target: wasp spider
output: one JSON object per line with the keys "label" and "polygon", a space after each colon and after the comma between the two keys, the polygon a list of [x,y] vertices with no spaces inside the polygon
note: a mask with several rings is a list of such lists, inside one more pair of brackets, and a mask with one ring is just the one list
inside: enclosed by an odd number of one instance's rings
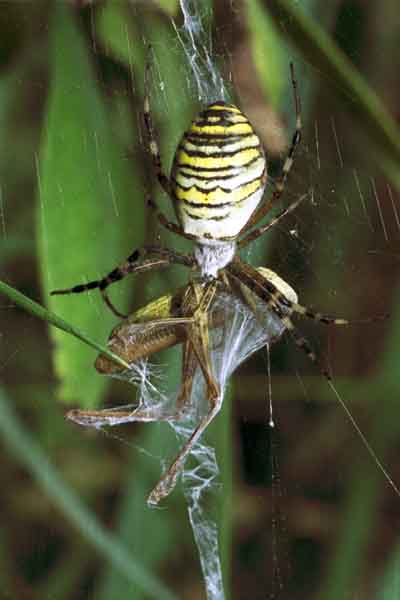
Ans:
{"label": "wasp spider", "polygon": [[267,223],[255,228],[282,196],[287,177],[292,167],[296,148],[300,142],[302,125],[300,105],[293,65],[291,71],[296,117],[296,127],[280,176],[276,178],[272,193],[268,199],[263,198],[267,180],[267,162],[261,142],[248,119],[237,106],[221,101],[214,102],[201,111],[183,135],[176,151],[170,177],[164,172],[151,113],[148,89],[148,64],[145,79],[144,121],[148,136],[148,146],[158,181],[173,203],[179,224],[168,220],[151,198],[146,201],[155,212],[158,220],[168,230],[193,241],[196,245],[193,254],[182,254],[168,248],[149,246],[134,250],[127,259],[102,279],[61,290],[52,291],[52,295],[84,292],[98,288],[110,309],[119,317],[124,317],[112,304],[107,294],[107,287],[131,273],[136,273],[173,264],[180,264],[199,272],[206,287],[213,286],[213,281],[222,280],[228,282],[238,281],[246,286],[283,320],[285,326],[292,334],[296,343],[304,349],[314,362],[315,356],[304,338],[300,336],[289,317],[284,314],[282,307],[326,324],[347,325],[348,321],[313,312],[285,297],[270,280],[239,258],[238,251],[266,232],[285,216],[294,210],[305,197],[299,198]]}

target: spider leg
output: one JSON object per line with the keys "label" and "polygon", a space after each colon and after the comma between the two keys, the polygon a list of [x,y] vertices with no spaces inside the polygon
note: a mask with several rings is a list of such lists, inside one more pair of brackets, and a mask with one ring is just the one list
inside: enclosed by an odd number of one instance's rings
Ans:
{"label": "spider leg", "polygon": [[240,264],[239,270],[234,264],[234,269],[230,269],[232,262],[227,268],[234,277],[251,290],[257,296],[266,303],[265,309],[274,312],[291,335],[297,347],[301,349],[307,356],[310,361],[317,365],[322,375],[331,381],[331,377],[327,370],[320,365],[315,352],[305,337],[300,334],[290,318],[292,306],[297,306],[288,300],[273,284],[249,265],[236,260],[234,262]]}
{"label": "spider leg", "polygon": [[[149,75],[151,64],[150,55],[151,57],[151,48],[149,45],[148,52],[148,58],[145,66],[144,79],[144,121],[148,139],[148,147],[156,176],[161,186],[169,197],[173,197],[170,181],[163,168],[160,151],[156,136],[154,123],[150,106],[150,96]],[[185,233],[181,227],[175,223],[169,221],[156,204],[151,198],[147,198],[146,203],[154,212],[160,224],[170,231],[176,234],[191,240],[196,239],[195,237]]]}
{"label": "spider leg", "polygon": [[325,325],[346,326],[356,324],[365,324],[387,319],[390,315],[388,313],[359,319],[346,319],[322,313],[312,311],[306,307],[297,303],[292,303],[282,295],[279,299],[280,303],[290,307],[290,310],[306,317],[310,319],[315,320]]}
{"label": "spider leg", "polygon": [[[269,305],[271,309],[278,317],[284,325],[294,341],[297,347],[305,353],[309,360],[317,366],[322,376],[331,382],[332,378],[329,372],[322,365],[318,359],[316,354],[309,342],[297,329],[289,316],[284,314],[280,306],[270,300]],[[350,321],[342,319],[338,319],[324,315],[308,313],[307,316],[326,324],[342,325],[346,325],[357,322],[370,322],[377,319],[375,318],[356,321]]]}
{"label": "spider leg", "polygon": [[159,208],[156,202],[152,198],[148,197],[146,200],[146,204],[151,208],[160,224],[169,231],[187,239],[192,241],[196,241],[197,237],[194,235],[184,232],[181,226],[173,222],[169,221]]}
{"label": "spider leg", "polygon": [[320,363],[315,352],[305,337],[301,334],[299,332],[291,320],[289,316],[284,315],[280,309],[275,304],[271,304],[271,308],[275,313],[284,325],[287,331],[289,332],[297,347],[305,353],[309,360],[316,365],[323,376],[330,381],[333,379],[330,374]]}
{"label": "spider leg", "polygon": [[297,303],[292,302],[277,289],[275,285],[251,266],[241,261],[236,257],[225,269],[235,278],[247,287],[257,296],[266,303],[265,309],[273,311],[283,323],[293,338],[297,346],[303,350],[311,361],[319,366],[322,375],[331,381],[329,373],[319,364],[315,353],[308,342],[297,330],[290,317],[290,313],[294,312],[328,325],[349,325],[355,323],[366,323],[386,318],[387,315],[364,319],[356,320],[350,320],[334,317],[320,313],[314,313]]}
{"label": "spider leg", "polygon": [[273,193],[269,200],[265,201],[255,211],[246,224],[239,233],[239,236],[246,232],[266,215],[282,196],[285,187],[286,181],[293,164],[296,150],[301,140],[302,123],[301,114],[301,105],[293,63],[290,63],[291,80],[293,89],[296,118],[296,126],[288,153],[282,168],[281,174],[275,181]]}
{"label": "spider leg", "polygon": [[[111,284],[121,280],[129,274],[146,271],[157,268],[161,268],[173,264],[181,264],[190,268],[194,266],[194,259],[190,256],[179,253],[165,248],[149,246],[134,250],[125,261],[115,268],[102,279],[89,282],[85,284],[79,284],[67,289],[52,290],[51,295],[62,295],[74,293],[81,293],[95,289],[99,289],[106,304],[115,315],[121,318],[127,317],[122,314],[116,309],[108,298],[106,290]],[[150,255],[154,255],[154,258],[145,258]]]}
{"label": "spider leg", "polygon": [[255,269],[248,264],[236,257],[226,268],[227,271],[250,289],[253,293],[266,302],[266,308],[279,307],[285,307],[288,313],[294,312],[327,325],[344,326],[353,324],[368,323],[384,319],[389,316],[386,314],[363,319],[357,319],[351,320],[312,311],[306,307],[298,303],[293,302],[280,292],[274,284]]}
{"label": "spider leg", "polygon": [[144,72],[144,121],[148,137],[148,145],[151,157],[158,181],[166,193],[170,196],[171,194],[171,185],[168,177],[163,169],[159,147],[155,133],[155,128],[151,112],[150,105],[149,80],[149,74],[151,66],[151,46],[148,49],[148,55]]}
{"label": "spider leg", "polygon": [[253,241],[262,235],[267,231],[275,226],[286,216],[296,210],[300,203],[301,203],[307,198],[308,194],[305,194],[285,208],[268,223],[267,224],[252,231],[248,234],[241,240],[238,243],[238,248],[242,248],[246,246]]}

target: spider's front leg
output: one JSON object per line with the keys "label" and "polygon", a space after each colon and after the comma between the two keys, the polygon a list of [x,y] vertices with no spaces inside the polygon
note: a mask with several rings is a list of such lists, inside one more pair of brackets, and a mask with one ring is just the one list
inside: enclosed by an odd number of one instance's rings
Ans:
{"label": "spider's front leg", "polygon": [[[151,65],[150,56],[151,48],[149,48],[149,53],[147,62],[145,67],[144,90],[144,106],[143,108],[144,122],[148,140],[148,148],[156,177],[161,186],[170,198],[173,199],[172,187],[170,180],[163,167],[159,145],[157,140],[156,131],[150,105],[150,97],[149,74]],[[192,240],[197,238],[185,233],[181,226],[169,220],[159,208],[155,201],[151,198],[147,196],[146,201],[147,206],[152,209],[159,223],[168,230],[187,239]]]}
{"label": "spider's front leg", "polygon": [[150,93],[149,76],[151,65],[151,46],[148,49],[148,55],[144,72],[144,103],[143,108],[144,122],[148,139],[148,147],[152,161],[156,176],[161,186],[168,195],[171,195],[171,187],[169,179],[163,168],[159,147],[156,136],[154,123],[150,106]]}
{"label": "spider's front leg", "polygon": [[138,273],[168,266],[171,264],[180,264],[192,269],[195,264],[194,259],[190,256],[160,247],[149,246],[134,250],[126,260],[111,271],[102,279],[89,282],[85,284],[79,284],[70,288],[51,291],[51,295],[60,295],[81,293],[97,289],[99,289],[105,302],[112,312],[120,318],[126,318],[126,316],[116,309],[111,302],[107,294],[107,288],[112,284],[123,279],[128,275],[132,273]]}

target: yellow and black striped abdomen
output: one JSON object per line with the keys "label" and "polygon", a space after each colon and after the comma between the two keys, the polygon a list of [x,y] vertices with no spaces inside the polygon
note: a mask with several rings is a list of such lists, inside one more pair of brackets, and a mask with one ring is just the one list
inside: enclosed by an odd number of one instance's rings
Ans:
{"label": "yellow and black striped abdomen", "polygon": [[262,197],[266,181],[266,163],[263,149],[259,139],[245,115],[235,106],[221,101],[212,104],[202,111],[185,133],[176,152],[171,175],[172,188],[174,195],[178,219],[186,232],[201,238],[219,239],[237,235],[248,220]]}

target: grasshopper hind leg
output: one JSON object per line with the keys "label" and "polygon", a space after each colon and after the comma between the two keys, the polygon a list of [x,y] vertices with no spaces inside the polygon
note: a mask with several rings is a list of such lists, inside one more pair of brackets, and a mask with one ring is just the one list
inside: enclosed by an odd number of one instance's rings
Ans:
{"label": "grasshopper hind leg", "polygon": [[[186,409],[194,401],[199,401],[194,397],[193,382],[196,369],[199,365],[206,383],[208,411],[202,418],[170,466],[150,494],[148,498],[148,505],[157,505],[160,501],[171,493],[177,482],[178,477],[184,466],[186,460],[205,430],[217,415],[222,406],[223,396],[219,386],[213,375],[210,353],[208,329],[208,312],[204,309],[209,307],[213,293],[208,294],[208,289],[202,297],[193,315],[194,319],[193,324],[188,327],[188,339],[184,346],[183,381],[178,398],[178,411],[182,417]],[[205,301],[208,307],[203,306]]]}

